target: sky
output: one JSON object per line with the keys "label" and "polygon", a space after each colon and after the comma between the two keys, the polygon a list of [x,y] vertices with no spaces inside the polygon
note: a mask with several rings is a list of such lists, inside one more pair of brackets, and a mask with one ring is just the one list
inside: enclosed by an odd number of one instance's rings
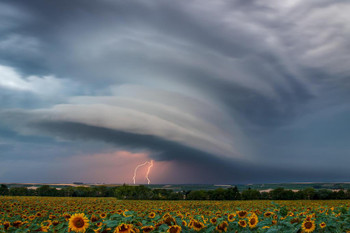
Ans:
{"label": "sky", "polygon": [[[65,183],[77,182],[116,183],[132,183],[134,167],[152,159],[154,163],[149,175],[151,183],[193,183],[228,184],[294,182],[349,182],[350,125],[350,2],[343,0],[284,0],[231,0],[181,0],[177,1],[161,0],[142,1],[102,0],[97,1],[45,0],[1,0],[0,8],[0,182],[32,182]],[[136,179],[137,183],[146,183],[147,166],[139,168]]]}

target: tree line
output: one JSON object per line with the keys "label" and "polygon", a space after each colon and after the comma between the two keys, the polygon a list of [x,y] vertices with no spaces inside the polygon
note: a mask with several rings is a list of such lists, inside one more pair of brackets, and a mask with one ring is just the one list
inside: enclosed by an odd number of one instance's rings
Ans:
{"label": "tree line", "polygon": [[5,196],[44,196],[67,197],[115,197],[119,199],[134,200],[218,200],[319,200],[342,199],[350,199],[350,190],[346,190],[341,189],[336,191],[333,190],[308,188],[301,190],[295,191],[282,188],[277,188],[267,192],[262,192],[258,190],[249,188],[240,192],[236,186],[224,189],[225,188],[220,188],[213,190],[185,190],[176,192],[169,189],[152,189],[144,185],[134,186],[124,185],[115,187],[99,186],[94,186],[88,187],[84,186],[72,187],[66,187],[59,189],[45,185],[41,186],[36,189],[29,189],[26,187],[8,187],[3,184],[0,187],[0,195]]}

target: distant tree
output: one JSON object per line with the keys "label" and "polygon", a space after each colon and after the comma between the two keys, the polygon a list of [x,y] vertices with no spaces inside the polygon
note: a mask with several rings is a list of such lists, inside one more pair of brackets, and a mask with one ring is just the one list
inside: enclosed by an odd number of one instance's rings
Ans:
{"label": "distant tree", "polygon": [[268,192],[261,192],[260,195],[260,199],[264,200],[268,200],[271,199],[270,193]]}
{"label": "distant tree", "polygon": [[58,190],[56,188],[52,187],[51,187],[48,185],[43,185],[36,189],[36,192],[38,196],[58,196]]}
{"label": "distant tree", "polygon": [[341,190],[340,190],[337,192],[335,192],[336,195],[335,196],[336,198],[334,199],[345,199],[346,198],[346,194],[342,188]]}
{"label": "distant tree", "polygon": [[239,191],[237,187],[238,186],[233,186],[235,187],[231,187],[226,190],[225,199],[228,200],[237,200],[241,199],[241,196]]}
{"label": "distant tree", "polygon": [[138,185],[140,186],[134,186],[135,191],[134,194],[133,199],[145,200],[152,199],[150,198],[154,195],[153,194],[150,188],[147,187],[143,185]]}
{"label": "distant tree", "polygon": [[60,190],[61,195],[66,197],[70,197],[74,196],[75,190],[73,187],[65,187]]}
{"label": "distant tree", "polygon": [[27,196],[29,193],[27,188],[25,187],[11,187],[9,190],[9,195],[14,196]]}
{"label": "distant tree", "polygon": [[244,190],[241,195],[242,199],[245,200],[257,200],[261,198],[261,195],[259,191],[254,189],[249,189],[251,188]]}
{"label": "distant tree", "polygon": [[9,190],[7,186],[8,185],[2,184],[1,183],[0,190],[0,195],[5,196],[3,195],[8,195],[9,194]]}
{"label": "distant tree", "polygon": [[168,199],[171,200],[181,200],[183,199],[183,195],[182,192],[177,192],[171,191],[169,194]]}
{"label": "distant tree", "polygon": [[316,193],[315,189],[313,188],[307,188],[302,191],[304,195],[303,194],[304,198],[304,199],[311,200],[315,199]]}
{"label": "distant tree", "polygon": [[208,199],[208,193],[204,190],[194,190],[196,191],[192,191],[188,194],[187,199],[190,200],[204,200]]}
{"label": "distant tree", "polygon": [[285,190],[284,188],[280,187],[275,189],[270,192],[271,199],[276,200],[291,200],[295,199],[295,195],[293,191],[291,190]]}
{"label": "distant tree", "polygon": [[98,197],[107,197],[109,193],[109,189],[108,187],[103,185],[98,185],[100,186],[95,186],[91,187],[91,190],[93,194],[93,196]]}
{"label": "distant tree", "polygon": [[326,189],[321,189],[317,191],[315,196],[317,197],[316,199],[324,200],[331,199],[332,199],[332,194],[334,193],[330,190]]}
{"label": "distant tree", "polygon": [[219,189],[214,189],[216,190],[212,191],[210,199],[213,200],[225,200],[227,196],[226,194],[226,190],[222,188],[217,188]]}
{"label": "distant tree", "polygon": [[137,199],[137,194],[134,186],[130,186],[125,184],[121,186],[120,186],[115,189],[115,196],[119,199]]}
{"label": "distant tree", "polygon": [[346,199],[350,199],[350,190],[349,188],[346,192]]}

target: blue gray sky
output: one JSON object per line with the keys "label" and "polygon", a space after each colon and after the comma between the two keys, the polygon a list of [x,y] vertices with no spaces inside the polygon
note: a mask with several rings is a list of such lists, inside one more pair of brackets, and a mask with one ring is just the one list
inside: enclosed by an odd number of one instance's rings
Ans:
{"label": "blue gray sky", "polygon": [[[326,0],[267,0],[263,1],[245,0],[193,0],[113,1],[109,0],[91,1],[1,0],[0,6],[0,182],[84,182],[131,183],[135,165],[154,159],[154,166],[150,174],[152,183],[260,183],[283,182],[334,182],[349,181],[350,122],[350,2]],[[138,183],[144,183],[144,171],[140,171]]]}

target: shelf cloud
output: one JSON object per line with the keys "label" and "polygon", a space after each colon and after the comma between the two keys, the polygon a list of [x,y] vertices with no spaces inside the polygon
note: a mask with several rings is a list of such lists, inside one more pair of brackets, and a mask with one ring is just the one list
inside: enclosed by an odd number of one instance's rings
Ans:
{"label": "shelf cloud", "polygon": [[[350,87],[350,49],[349,2],[324,0],[308,1],[289,0],[247,1],[134,1],[53,1],[35,0],[30,2],[5,0],[0,3],[0,147],[2,162],[22,167],[30,160],[33,170],[45,166],[55,167],[49,160],[79,158],[102,154],[101,158],[123,151],[129,155],[140,154],[173,168],[158,181],[181,182],[185,175],[191,177],[189,182],[209,183],[222,182],[233,183],[248,182],[313,181],[344,181],[350,175],[347,167],[349,147]],[[9,169],[0,174],[0,178],[9,181],[19,181],[18,177],[11,179]],[[47,177],[33,176],[34,180],[46,181],[55,175],[47,170]],[[22,175],[30,178],[29,170],[24,169]]]}

